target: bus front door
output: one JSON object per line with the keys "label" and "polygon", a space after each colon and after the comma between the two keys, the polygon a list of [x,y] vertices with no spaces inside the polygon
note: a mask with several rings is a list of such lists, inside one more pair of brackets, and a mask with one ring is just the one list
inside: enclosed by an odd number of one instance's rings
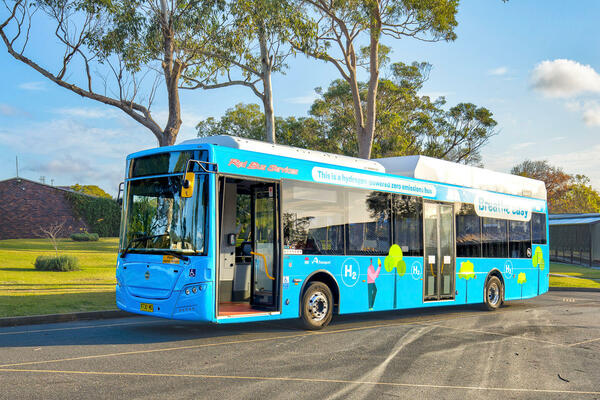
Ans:
{"label": "bus front door", "polygon": [[424,242],[425,246],[424,261],[424,293],[423,300],[430,301],[450,300],[454,298],[455,257],[454,214],[454,208],[452,204],[425,202],[423,211],[424,219]]}
{"label": "bus front door", "polygon": [[254,308],[276,309],[278,273],[279,257],[279,246],[278,203],[279,185],[275,183],[264,183],[253,187],[252,194],[252,238],[253,244],[252,259],[253,263],[252,272],[252,304]]}

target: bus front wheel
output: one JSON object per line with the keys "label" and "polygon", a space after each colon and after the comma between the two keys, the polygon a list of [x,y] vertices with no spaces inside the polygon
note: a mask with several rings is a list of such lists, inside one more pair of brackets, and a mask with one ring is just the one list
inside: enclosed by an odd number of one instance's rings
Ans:
{"label": "bus front wheel", "polygon": [[302,297],[302,308],[301,317],[303,328],[311,330],[318,330],[328,325],[332,318],[333,312],[333,297],[331,291],[328,286],[321,282],[316,281],[309,284]]}
{"label": "bus front wheel", "polygon": [[492,311],[498,309],[501,305],[503,301],[503,295],[504,289],[502,283],[498,277],[494,276],[490,276],[485,286],[484,301],[484,305],[486,309]]}

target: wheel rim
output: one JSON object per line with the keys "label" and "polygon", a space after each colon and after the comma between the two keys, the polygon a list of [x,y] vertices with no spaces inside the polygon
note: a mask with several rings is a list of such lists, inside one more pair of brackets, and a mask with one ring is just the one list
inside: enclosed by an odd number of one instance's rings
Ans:
{"label": "wheel rim", "polygon": [[493,282],[489,285],[488,290],[488,301],[490,305],[494,306],[498,304],[499,303],[500,295],[500,290],[498,284],[495,282]]}
{"label": "wheel rim", "polygon": [[328,303],[327,297],[321,292],[315,292],[310,298],[308,304],[308,308],[309,314],[312,320],[317,321],[323,320],[326,316],[329,308]]}

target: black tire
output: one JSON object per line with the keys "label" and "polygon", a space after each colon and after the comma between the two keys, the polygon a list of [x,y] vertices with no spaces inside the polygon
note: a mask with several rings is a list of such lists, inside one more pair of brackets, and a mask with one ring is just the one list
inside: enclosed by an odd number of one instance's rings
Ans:
{"label": "black tire", "polygon": [[334,305],[331,291],[327,285],[321,282],[315,281],[310,283],[305,290],[301,300],[301,320],[303,328],[310,330],[317,330],[321,329],[329,324],[332,318]]}
{"label": "black tire", "polygon": [[501,307],[504,299],[504,288],[502,283],[498,277],[494,276],[490,276],[486,283],[484,291],[484,308],[487,310],[492,311],[496,310]]}

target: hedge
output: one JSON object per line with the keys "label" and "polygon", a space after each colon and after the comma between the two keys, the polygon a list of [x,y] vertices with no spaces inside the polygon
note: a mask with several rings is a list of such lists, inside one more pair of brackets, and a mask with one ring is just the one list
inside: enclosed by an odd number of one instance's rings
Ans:
{"label": "hedge", "polygon": [[75,241],[83,242],[84,241],[98,241],[100,236],[96,233],[92,233],[84,232],[82,233],[75,233],[71,235],[71,239]]}
{"label": "hedge", "polygon": [[36,270],[47,271],[57,271],[62,272],[79,270],[79,263],[77,257],[65,255],[61,256],[38,256],[35,261],[34,265]]}
{"label": "hedge", "polygon": [[69,201],[76,215],[84,221],[88,226],[90,231],[97,233],[101,237],[114,237],[119,236],[119,232],[121,213],[121,208],[115,200],[111,199],[90,196],[74,193],[65,193],[66,197]]}

